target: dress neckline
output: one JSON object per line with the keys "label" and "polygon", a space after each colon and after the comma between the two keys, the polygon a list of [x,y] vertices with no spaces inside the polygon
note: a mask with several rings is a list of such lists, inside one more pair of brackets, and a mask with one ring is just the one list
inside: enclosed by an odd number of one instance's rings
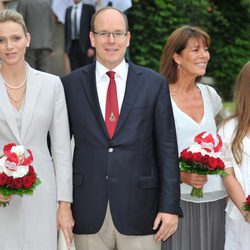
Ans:
{"label": "dress neckline", "polygon": [[199,89],[201,93],[203,104],[203,108],[204,110],[202,118],[201,117],[200,121],[197,121],[195,120],[180,108],[171,96],[170,94],[170,96],[172,104],[174,104],[175,108],[186,117],[194,123],[198,125],[202,124],[203,121],[205,116],[206,110],[205,108],[204,95],[202,88],[201,89],[198,83],[197,86]]}

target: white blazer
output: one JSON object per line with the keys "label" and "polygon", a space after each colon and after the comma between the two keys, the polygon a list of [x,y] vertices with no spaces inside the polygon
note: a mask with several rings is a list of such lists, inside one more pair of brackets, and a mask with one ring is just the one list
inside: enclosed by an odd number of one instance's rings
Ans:
{"label": "white blazer", "polygon": [[[3,209],[0,208],[0,234],[1,250],[18,249],[33,249],[40,250],[49,249],[53,250],[56,249],[56,212],[57,200],[72,202],[72,166],[68,120],[65,98],[62,84],[59,77],[46,73],[38,71],[28,66],[28,72],[26,90],[26,94],[22,110],[21,128],[19,132],[14,108],[10,102],[7,94],[2,76],[0,74],[0,152],[5,144],[12,142],[23,145],[31,150],[34,158],[33,165],[42,183],[37,187],[32,196],[14,196],[10,202],[10,205]],[[47,135],[50,132],[52,157],[50,155],[47,145]]]}

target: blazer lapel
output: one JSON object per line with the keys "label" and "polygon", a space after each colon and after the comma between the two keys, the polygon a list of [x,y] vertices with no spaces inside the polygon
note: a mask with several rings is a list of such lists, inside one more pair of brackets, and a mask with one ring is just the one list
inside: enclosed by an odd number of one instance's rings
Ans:
{"label": "blazer lapel", "polygon": [[97,92],[96,86],[95,69],[95,62],[88,67],[83,68],[83,71],[82,71],[84,75],[83,77],[79,77],[84,91],[86,94],[88,101],[93,112],[99,125],[107,137],[109,137],[106,127],[105,122],[102,115],[98,97]]}
{"label": "blazer lapel", "polygon": [[40,73],[29,66],[28,67],[28,74],[26,86],[26,92],[25,101],[23,109],[22,122],[21,132],[21,136],[22,140],[24,138],[29,127],[30,122],[31,122],[39,95],[42,84],[42,78],[38,77]]}
{"label": "blazer lapel", "polygon": [[19,143],[21,144],[20,134],[19,133],[16,120],[15,114],[13,110],[12,104],[10,102],[4,85],[4,81],[1,75],[0,76],[0,107],[11,130]]}
{"label": "blazer lapel", "polygon": [[139,92],[139,91],[143,85],[143,82],[141,78],[142,71],[132,63],[129,63],[129,68],[126,86],[126,89],[124,98],[120,114],[119,119],[114,136],[117,134],[122,127],[125,122],[128,115],[132,107],[138,96]]}

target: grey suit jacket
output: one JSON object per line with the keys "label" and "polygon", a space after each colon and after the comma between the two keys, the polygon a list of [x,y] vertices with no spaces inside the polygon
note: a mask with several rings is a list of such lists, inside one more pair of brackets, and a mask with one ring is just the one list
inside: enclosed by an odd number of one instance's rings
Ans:
{"label": "grey suit jacket", "polygon": [[31,38],[30,49],[53,49],[53,39],[55,27],[55,20],[52,9],[51,2],[50,0],[18,0],[17,11],[22,14],[27,27],[28,32],[31,34]]}
{"label": "grey suit jacket", "polygon": [[[0,217],[1,224],[0,231],[1,250],[16,249],[56,249],[56,241],[57,237],[56,228],[56,200],[72,201],[72,175],[70,141],[67,112],[63,88],[60,79],[56,76],[35,70],[28,66],[28,76],[27,80],[25,101],[21,113],[21,130],[18,129],[17,120],[14,108],[9,101],[2,76],[0,74],[0,150],[2,150],[4,145],[11,142],[23,145],[31,150],[34,158],[33,165],[42,183],[37,187],[32,196],[27,195],[22,197],[14,196],[7,207],[1,210]],[[47,134],[50,131],[51,141],[52,159],[47,146]],[[13,241],[13,234],[15,238]]]}

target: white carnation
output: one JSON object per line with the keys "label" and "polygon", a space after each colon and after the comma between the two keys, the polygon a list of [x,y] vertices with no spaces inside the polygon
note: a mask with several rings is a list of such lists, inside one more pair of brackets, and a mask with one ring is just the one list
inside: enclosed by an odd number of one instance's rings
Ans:
{"label": "white carnation", "polygon": [[16,153],[17,156],[21,156],[24,155],[25,151],[25,150],[24,146],[20,145],[16,146],[13,146],[10,151],[12,153]]}

